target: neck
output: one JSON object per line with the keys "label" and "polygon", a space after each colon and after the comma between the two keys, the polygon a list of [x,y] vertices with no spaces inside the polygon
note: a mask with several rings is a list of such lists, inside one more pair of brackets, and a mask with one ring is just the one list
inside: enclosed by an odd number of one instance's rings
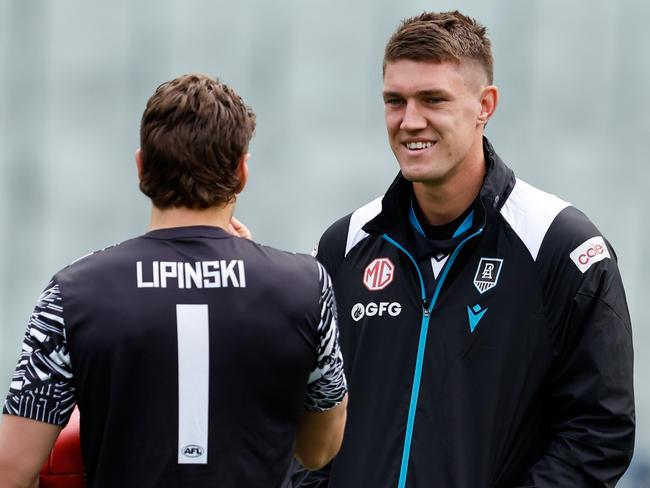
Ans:
{"label": "neck", "polygon": [[476,150],[470,152],[465,162],[460,165],[458,171],[443,181],[429,182],[413,182],[414,195],[421,210],[430,225],[444,225],[456,219],[469,207],[479,194],[486,171],[486,166],[481,143],[480,152]]}
{"label": "neck", "polygon": [[164,209],[152,206],[151,217],[149,229],[152,230],[177,227],[197,226],[200,225],[218,227],[228,230],[229,224],[234,212],[235,202],[230,203],[205,209],[192,209],[185,207],[175,207]]}

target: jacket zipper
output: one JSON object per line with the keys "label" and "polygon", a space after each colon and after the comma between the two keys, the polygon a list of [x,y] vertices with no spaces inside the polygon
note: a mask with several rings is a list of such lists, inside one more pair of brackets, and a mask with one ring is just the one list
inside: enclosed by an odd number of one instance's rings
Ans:
{"label": "jacket zipper", "polygon": [[409,252],[400,244],[385,233],[382,237],[389,243],[405,254],[413,264],[417,272],[421,289],[422,319],[410,401],[399,477],[398,488],[405,488],[407,478],[411,444],[419,393],[421,376],[430,316],[448,272],[460,251],[466,242],[483,232],[482,227],[461,241],[452,253],[442,271],[431,300],[427,300],[423,277],[417,262]]}

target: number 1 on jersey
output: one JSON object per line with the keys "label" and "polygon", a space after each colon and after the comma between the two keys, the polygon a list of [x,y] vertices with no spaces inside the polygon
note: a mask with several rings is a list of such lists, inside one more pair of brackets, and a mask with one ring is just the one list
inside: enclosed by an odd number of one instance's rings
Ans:
{"label": "number 1 on jersey", "polygon": [[209,369],[209,337],[208,304],[176,304],[178,351],[178,464],[207,464],[208,446]]}

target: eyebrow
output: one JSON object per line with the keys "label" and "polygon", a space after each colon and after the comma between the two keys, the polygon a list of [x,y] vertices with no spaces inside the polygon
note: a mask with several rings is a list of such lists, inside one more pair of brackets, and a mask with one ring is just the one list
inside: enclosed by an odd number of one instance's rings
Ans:
{"label": "eyebrow", "polygon": [[[419,98],[428,97],[440,97],[444,98],[449,99],[453,98],[452,94],[446,90],[440,89],[430,89],[428,90],[422,90],[415,93],[415,96]],[[400,98],[405,98],[400,92],[390,91],[381,92],[384,99],[397,97]]]}

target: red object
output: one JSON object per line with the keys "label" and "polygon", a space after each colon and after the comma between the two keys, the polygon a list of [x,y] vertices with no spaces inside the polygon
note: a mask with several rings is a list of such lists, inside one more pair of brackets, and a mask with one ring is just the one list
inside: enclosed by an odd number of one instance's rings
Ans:
{"label": "red object", "polygon": [[61,432],[48,458],[42,467],[40,473],[40,488],[84,488],[84,468],[80,445],[79,424],[79,412],[76,407],[67,425]]}

